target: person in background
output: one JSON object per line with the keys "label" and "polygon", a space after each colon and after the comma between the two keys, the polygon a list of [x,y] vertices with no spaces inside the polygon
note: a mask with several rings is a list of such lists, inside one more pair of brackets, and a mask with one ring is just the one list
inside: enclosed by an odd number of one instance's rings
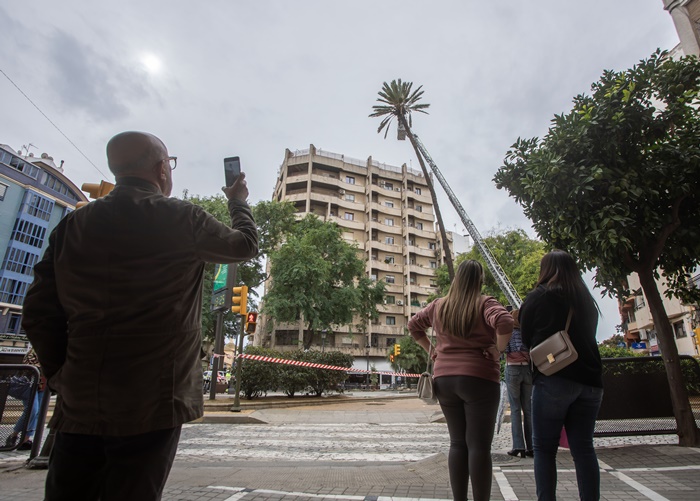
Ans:
{"label": "person in background", "polygon": [[600,470],[593,443],[596,418],[603,398],[602,364],[596,340],[596,334],[599,312],[598,306],[583,280],[572,256],[561,250],[553,250],[542,258],[537,286],[527,297],[521,307],[519,317],[523,341],[526,346],[533,348],[555,333],[565,328],[569,310],[573,312],[568,332],[578,356],[576,362],[547,377],[534,369],[532,407],[535,476],[538,501],[554,501],[556,497],[557,476],[556,457],[562,429],[564,425],[575,465],[579,496],[582,501],[596,501],[600,499]]}
{"label": "person in background", "polygon": [[531,400],[532,396],[532,375],[529,352],[528,348],[523,345],[518,319],[519,309],[515,309],[511,311],[514,321],[513,334],[506,349],[506,366],[505,375],[510,406],[511,428],[513,449],[506,453],[512,456],[533,457]]}
{"label": "person in background", "polygon": [[22,386],[18,395],[19,399],[23,401],[23,412],[6,441],[7,446],[14,446],[18,440],[20,434],[26,423],[26,432],[24,440],[17,448],[17,450],[31,450],[37,426],[40,407],[45,392],[46,384],[46,378],[45,378],[35,351],[31,346],[23,359],[23,365],[31,365],[37,368],[40,373],[40,377],[37,389],[32,399],[31,392],[31,385],[29,384]]}
{"label": "person in background", "polygon": [[205,263],[231,263],[249,260],[258,254],[258,234],[247,199],[248,190],[243,172],[232,186],[224,187],[232,227],[223,224],[200,207],[171,197],[172,173],[177,164],[162,141],[149,133],[125,132],[114,136],[107,144],[107,163],[117,182],[113,192],[65,216],[51,234],[46,252],[34,269],[34,279],[24,302],[23,326],[36,351],[51,388],[60,396],[49,426],[56,432],[46,480],[45,500],[159,501],[175,456],[182,424],[203,416],[201,345],[202,281]]}
{"label": "person in background", "polygon": [[429,353],[431,342],[426,333],[431,326],[437,340],[434,350],[434,389],[447,423],[450,440],[448,463],[450,483],[455,501],[466,501],[470,477],[474,501],[487,501],[490,497],[492,477],[491,445],[493,438],[500,395],[500,353],[506,348],[513,329],[513,318],[505,308],[492,297],[482,295],[483,269],[479,261],[469,260],[461,263],[446,296],[436,300],[412,317],[408,324],[411,336]]}

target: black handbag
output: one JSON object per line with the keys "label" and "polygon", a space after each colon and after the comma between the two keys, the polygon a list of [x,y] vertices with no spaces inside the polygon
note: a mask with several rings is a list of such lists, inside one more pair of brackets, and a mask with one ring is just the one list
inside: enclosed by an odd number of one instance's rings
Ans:
{"label": "black handbag", "polygon": [[537,368],[540,373],[548,376],[554,374],[577,360],[578,354],[572,343],[568,333],[570,323],[574,310],[570,308],[565,329],[557,332],[530,350],[531,361]]}

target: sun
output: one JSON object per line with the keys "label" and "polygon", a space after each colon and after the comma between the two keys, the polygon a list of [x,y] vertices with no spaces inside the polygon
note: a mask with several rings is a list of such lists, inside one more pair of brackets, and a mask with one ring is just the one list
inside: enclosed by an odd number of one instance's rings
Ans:
{"label": "sun", "polygon": [[141,62],[144,67],[148,73],[155,74],[159,73],[162,68],[162,62],[158,57],[150,53],[141,55]]}

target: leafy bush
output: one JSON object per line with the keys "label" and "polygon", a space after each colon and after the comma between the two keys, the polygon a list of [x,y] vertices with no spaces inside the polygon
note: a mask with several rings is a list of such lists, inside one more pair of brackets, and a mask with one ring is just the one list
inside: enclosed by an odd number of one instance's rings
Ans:
{"label": "leafy bush", "polygon": [[[275,391],[280,385],[280,366],[276,363],[266,362],[247,359],[243,359],[241,369],[241,390],[248,400],[264,395],[269,391]],[[274,350],[266,348],[249,346],[245,350],[246,354],[280,358],[281,354]]]}

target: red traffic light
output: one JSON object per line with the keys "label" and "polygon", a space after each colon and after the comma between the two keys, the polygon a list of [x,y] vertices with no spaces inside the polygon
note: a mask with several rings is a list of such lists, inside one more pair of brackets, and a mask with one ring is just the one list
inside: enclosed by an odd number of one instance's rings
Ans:
{"label": "red traffic light", "polygon": [[247,316],[246,317],[246,326],[245,331],[248,333],[254,333],[256,328],[258,312],[248,312]]}

